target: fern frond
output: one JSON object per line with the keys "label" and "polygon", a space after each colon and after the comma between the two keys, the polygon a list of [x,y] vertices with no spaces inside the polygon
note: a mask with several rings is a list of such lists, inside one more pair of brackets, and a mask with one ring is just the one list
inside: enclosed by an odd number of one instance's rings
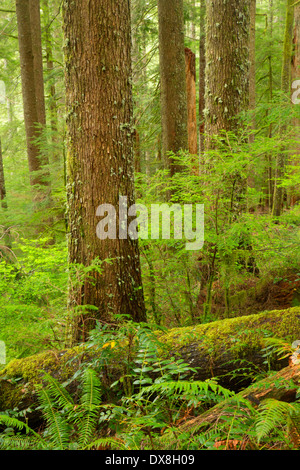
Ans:
{"label": "fern frond", "polygon": [[124,442],[117,438],[100,438],[90,443],[84,447],[84,450],[88,450],[96,448],[101,448],[105,449],[109,448],[109,450],[130,450],[125,444]]}
{"label": "fern frond", "polygon": [[295,412],[295,408],[293,404],[285,402],[270,398],[265,400],[260,406],[258,410],[259,411],[255,426],[257,437],[258,443],[272,431],[277,426],[282,424],[286,424],[289,416]]}
{"label": "fern frond", "polygon": [[4,414],[0,414],[0,423],[2,423],[8,427],[16,429],[19,431],[24,431],[28,434],[30,434],[34,436],[40,443],[42,446],[43,441],[40,435],[37,433],[32,429],[25,423],[17,419]]}
{"label": "fern frond", "polygon": [[55,449],[63,450],[67,448],[68,446],[70,431],[70,427],[66,420],[63,417],[57,410],[55,401],[47,391],[41,388],[38,392],[39,401],[41,404],[43,414],[47,422],[47,436]]}
{"label": "fern frond", "polygon": [[163,395],[175,395],[173,394],[198,396],[201,394],[208,395],[211,390],[216,395],[218,394],[228,398],[234,394],[221,386],[214,381],[210,380],[207,381],[170,381],[158,382],[151,385],[143,388],[136,396],[139,400],[144,395],[150,395],[159,393]]}
{"label": "fern frond", "polygon": [[83,393],[81,399],[79,418],[77,421],[80,427],[78,430],[79,432],[79,443],[80,447],[85,447],[92,437],[96,427],[99,409],[99,406],[101,402],[101,383],[94,370],[92,369],[88,369],[84,371]]}
{"label": "fern frond", "polygon": [[49,374],[45,373],[44,375],[44,379],[46,383],[48,392],[55,401],[58,408],[65,409],[69,409],[74,407],[74,402],[71,396],[68,392],[66,388],[57,381],[54,377]]}

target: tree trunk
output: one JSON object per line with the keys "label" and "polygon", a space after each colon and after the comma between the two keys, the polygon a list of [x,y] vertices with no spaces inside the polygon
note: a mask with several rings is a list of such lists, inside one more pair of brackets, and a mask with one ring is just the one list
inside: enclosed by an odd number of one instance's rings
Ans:
{"label": "tree trunk", "polygon": [[[283,51],[283,58],[281,78],[281,90],[290,103],[291,81],[291,72],[292,54],[293,36],[294,14],[294,0],[286,0],[286,16]],[[274,192],[274,199],[273,214],[276,218],[280,216],[283,208],[283,203],[284,189],[281,185],[281,181],[284,175],[286,163],[286,157],[283,151],[279,153],[276,164],[276,176]],[[282,134],[284,135],[286,126],[282,124],[281,129]]]}
{"label": "tree trunk", "polygon": [[69,258],[71,266],[78,263],[88,268],[96,258],[100,260],[102,272],[95,270],[78,285],[70,286],[70,308],[77,310],[72,337],[74,342],[85,341],[90,330],[94,328],[97,321],[108,322],[115,320],[116,315],[125,314],[137,322],[146,320],[142,286],[138,243],[119,230],[115,234],[99,232],[99,217],[105,216],[103,204],[110,204],[110,209],[116,210],[115,224],[110,220],[112,229],[122,223],[117,214],[123,209],[119,203],[119,196],[127,198],[128,207],[134,204],[134,182],[132,118],[131,59],[130,10],[129,1],[92,0],[88,3],[83,0],[75,2],[69,0],[64,3],[64,30],[66,42],[66,95],[68,114],[68,156],[67,163],[68,183],[69,241]]}
{"label": "tree trunk", "polygon": [[184,21],[183,14],[183,0],[158,0],[159,36],[160,66],[161,94],[162,136],[163,155],[172,176],[182,168],[168,154],[169,151],[176,155],[179,151],[188,149],[187,110],[187,98],[185,75]]}
{"label": "tree trunk", "polygon": [[[199,137],[200,154],[200,158],[202,154],[203,155],[205,147],[205,141],[204,137],[205,127],[205,116],[204,112],[205,108],[205,79],[206,57],[205,49],[206,35],[205,29],[206,15],[206,0],[201,0],[200,5],[200,31],[199,54],[199,131],[200,139]],[[201,158],[201,162],[203,163],[203,158]]]}
{"label": "tree trunk", "polygon": [[3,209],[7,209],[6,194],[5,180],[3,162],[2,147],[1,138],[0,140],[0,198],[1,206]]}
{"label": "tree trunk", "polygon": [[[249,109],[254,113],[256,105],[256,66],[255,55],[256,49],[255,45],[256,33],[256,0],[251,0],[250,5],[250,34],[249,41],[250,39],[249,50],[250,67],[249,72]],[[255,121],[255,116],[253,113],[252,122],[252,126],[253,132],[256,126]],[[250,135],[250,142],[254,142],[254,132],[252,133]],[[254,184],[254,182],[251,182],[252,187]]]}
{"label": "tree trunk", "polygon": [[[219,384],[232,390],[238,391],[245,387],[250,386],[253,372],[268,370],[264,348],[266,335],[270,334],[274,337],[283,339],[291,344],[299,335],[300,317],[300,307],[295,307],[286,310],[266,312],[259,314],[223,320],[191,327],[175,328],[159,335],[160,342],[164,345],[161,355],[162,359],[173,357],[180,359],[197,370],[194,376],[194,380],[205,380],[212,377],[218,377]],[[32,392],[32,385],[42,380],[43,371],[51,374],[61,382],[65,382],[72,378],[79,366],[84,367],[85,363],[89,364],[93,360],[99,360],[101,356],[101,349],[85,348],[85,343],[75,348],[62,351],[47,351],[37,355],[26,358],[13,360],[0,372],[0,410],[4,410],[10,407],[19,406],[20,410],[32,405],[37,398]],[[110,384],[121,377],[128,368],[127,360],[130,346],[132,355],[132,345],[117,342],[114,349],[114,355],[103,372],[103,384],[109,388]],[[275,356],[269,361],[274,370],[279,370],[287,366],[287,361],[279,361]],[[238,374],[238,369],[248,368],[242,371],[245,375]],[[23,380],[15,381],[10,379],[18,378]],[[24,387],[24,383],[28,383],[28,387]]]}
{"label": "tree trunk", "polygon": [[205,123],[208,146],[211,139],[214,135],[219,135],[221,131],[237,131],[238,124],[237,115],[248,107],[249,101],[249,41],[250,19],[250,0],[213,0],[207,3],[206,19],[206,82],[205,103],[206,119]]}
{"label": "tree trunk", "polygon": [[[194,156],[197,157],[198,145],[197,141],[198,137],[197,126],[196,103],[196,60],[195,55],[189,48],[185,48],[186,74],[187,96],[188,120],[188,143],[189,153]],[[198,171],[199,172],[197,159],[195,159],[195,170],[198,175]]]}
{"label": "tree trunk", "polygon": [[[294,47],[292,61],[291,81],[292,83],[292,103],[299,106],[299,102],[300,76],[300,3],[295,6],[294,14],[295,18],[294,25],[294,36],[293,41]],[[294,120],[295,136],[296,142],[294,149],[295,155],[290,162],[291,165],[297,167],[300,163],[300,118],[296,117]],[[300,199],[300,193],[298,188],[292,187],[289,191],[289,205],[294,206]]]}
{"label": "tree trunk", "polygon": [[[39,0],[16,0],[16,8],[18,28],[19,47],[21,68],[21,74],[24,114],[29,168],[31,185],[49,186],[49,180],[47,171],[43,171],[43,165],[48,163],[46,158],[41,155],[39,145],[37,141],[41,136],[42,127],[45,123],[44,116],[43,100],[41,95],[43,84],[40,53],[41,49],[40,26],[37,24],[39,16],[36,11],[39,4]],[[41,197],[40,191],[37,191],[37,197]]]}
{"label": "tree trunk", "polygon": [[51,138],[53,147],[52,156],[52,160],[55,164],[61,162],[60,154],[57,149],[58,139],[58,117],[57,108],[56,91],[55,80],[53,76],[54,68],[53,54],[52,39],[52,32],[50,16],[49,5],[48,0],[43,0],[43,9],[45,21],[45,38],[46,60],[47,69],[49,86],[49,108],[51,131]]}

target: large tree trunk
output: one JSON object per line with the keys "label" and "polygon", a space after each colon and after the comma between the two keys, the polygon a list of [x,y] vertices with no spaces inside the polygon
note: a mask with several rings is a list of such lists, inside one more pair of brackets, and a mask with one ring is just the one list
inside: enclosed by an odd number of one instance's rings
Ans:
{"label": "large tree trunk", "polygon": [[[287,310],[266,312],[259,314],[218,321],[206,324],[182,328],[176,328],[160,335],[160,340],[164,347],[161,353],[162,359],[173,357],[183,360],[192,367],[196,369],[194,380],[205,380],[212,377],[218,377],[219,384],[233,390],[239,390],[250,385],[252,380],[252,372],[257,370],[266,371],[268,367],[264,351],[266,334],[271,334],[276,338],[280,338],[291,343],[299,337],[300,325],[300,308],[296,307]],[[30,357],[11,361],[0,373],[0,411],[15,406],[23,409],[34,404],[36,397],[32,392],[34,384],[42,380],[43,372],[48,372],[62,382],[69,380],[73,375],[79,366],[84,367],[85,363],[89,364],[92,358],[96,359],[101,357],[102,351],[90,348],[86,349],[84,343],[78,347],[62,351],[49,351]],[[102,372],[102,379],[104,388],[120,378],[128,368],[127,359],[129,350],[124,341],[121,345],[117,342],[114,349],[114,357]],[[276,369],[281,369],[288,364],[284,361],[279,361],[274,357],[270,364]],[[237,373],[238,368],[248,368],[248,376],[242,376]],[[13,381],[14,378],[20,378],[20,381]],[[132,342],[130,348],[132,354]]]}
{"label": "large tree trunk", "polygon": [[163,154],[172,176],[182,168],[168,155],[168,152],[172,152],[176,155],[179,151],[188,149],[187,110],[187,96],[185,74],[184,22],[183,11],[183,0],[158,0],[159,36],[160,66],[161,94],[162,136]]}
{"label": "large tree trunk", "polygon": [[78,285],[70,285],[70,308],[76,310],[72,339],[76,342],[86,340],[90,330],[94,328],[97,320],[107,322],[114,320],[116,315],[125,314],[137,322],[146,320],[142,286],[138,242],[116,230],[116,234],[107,234],[110,238],[96,230],[104,211],[101,215],[99,207],[107,203],[116,213],[116,219],[112,226],[119,226],[119,195],[127,199],[128,207],[134,204],[134,180],[132,124],[131,51],[130,9],[128,0],[114,1],[109,0],[73,1],[64,1],[64,29],[66,41],[66,86],[68,141],[67,173],[69,225],[69,258],[71,265],[78,264],[88,267],[97,257],[103,265],[101,274],[95,270]]}
{"label": "large tree trunk", "polygon": [[[16,8],[18,28],[19,49],[20,55],[22,89],[25,125],[29,168],[32,185],[49,186],[49,180],[47,171],[43,171],[43,165],[48,163],[47,159],[41,155],[40,148],[37,141],[41,136],[42,127],[45,123],[45,115],[43,89],[43,76],[41,57],[41,42],[39,16],[39,0],[16,0]],[[41,197],[39,190],[36,197]]]}
{"label": "large tree trunk", "polygon": [[[294,14],[294,0],[286,0],[286,14],[285,27],[283,51],[283,57],[281,77],[281,89],[287,101],[290,102],[291,82],[291,70],[292,58],[293,36]],[[286,161],[285,149],[281,149],[284,150],[278,154],[276,165],[276,176],[274,192],[274,198],[273,215],[277,217],[280,216],[283,208],[283,203],[284,189],[281,183],[284,176]],[[286,125],[281,125],[281,132],[283,136],[286,129]]]}
{"label": "large tree trunk", "polygon": [[199,53],[199,142],[200,162],[203,163],[203,158],[202,158],[205,148],[205,140],[204,136],[205,128],[205,116],[204,112],[205,108],[205,79],[206,57],[205,49],[206,37],[205,25],[206,21],[206,0],[201,0],[200,5],[200,30]]}
{"label": "large tree trunk", "polygon": [[236,131],[238,123],[237,115],[248,107],[249,99],[249,41],[250,19],[250,0],[212,0],[207,3],[206,12],[206,85],[205,100],[206,115],[205,130],[210,139],[222,131]]}

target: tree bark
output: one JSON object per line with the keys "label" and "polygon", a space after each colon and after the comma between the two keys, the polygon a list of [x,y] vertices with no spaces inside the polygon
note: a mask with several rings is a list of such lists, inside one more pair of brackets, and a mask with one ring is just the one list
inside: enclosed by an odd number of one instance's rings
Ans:
{"label": "tree bark", "polygon": [[[42,127],[45,123],[42,93],[43,84],[41,64],[41,45],[39,18],[37,11],[39,4],[39,0],[16,0],[16,7],[20,58],[23,101],[25,126],[26,134],[28,158],[31,185],[49,186],[49,181],[48,172],[43,170],[43,165],[48,163],[47,159],[41,154],[38,140],[41,136]],[[37,191],[36,197],[41,197],[41,192]]]}
{"label": "tree bark", "polygon": [[2,147],[1,138],[0,140],[0,198],[1,206],[3,209],[7,209],[6,192],[5,179],[3,163]]}
{"label": "tree bark", "polygon": [[160,73],[161,87],[161,105],[162,127],[162,140],[163,154],[166,161],[166,165],[170,170],[170,174],[173,175],[182,168],[167,154],[170,152],[177,154],[182,150],[188,150],[188,138],[187,121],[188,117],[187,108],[187,96],[185,74],[184,22],[183,11],[183,0],[158,0],[159,38]]}
{"label": "tree bark", "polygon": [[[268,370],[264,349],[266,334],[271,334],[276,338],[280,338],[291,343],[299,337],[300,317],[300,307],[295,307],[286,310],[266,312],[259,314],[229,319],[191,327],[175,328],[163,334],[159,334],[159,338],[164,347],[161,352],[162,359],[173,357],[180,359],[197,370],[193,375],[195,380],[205,380],[212,377],[218,377],[218,383],[232,390],[238,391],[245,387],[251,386],[252,378],[251,372]],[[16,406],[22,409],[32,405],[36,399],[32,391],[33,384],[42,380],[43,372],[48,372],[62,382],[68,381],[79,367],[101,358],[101,349],[86,348],[84,343],[78,347],[62,351],[49,351],[30,357],[11,361],[0,373],[0,409],[4,410]],[[117,341],[113,357],[105,369],[102,379],[107,387],[114,381],[121,377],[127,367],[128,345],[123,342],[121,346]],[[274,356],[270,363],[275,369],[280,370],[287,366],[287,361],[279,361]],[[230,376],[229,373],[247,366],[249,376],[242,377],[236,373]],[[19,378],[22,380],[14,382],[13,378]],[[25,383],[29,385],[24,387]]]}
{"label": "tree bark", "polygon": [[69,226],[69,258],[71,266],[77,263],[88,268],[97,257],[101,263],[102,273],[94,271],[78,285],[70,285],[70,309],[78,312],[74,319],[72,338],[74,342],[85,341],[90,330],[94,328],[97,321],[109,322],[115,319],[115,315],[125,314],[137,322],[146,320],[141,275],[138,242],[116,230],[116,234],[103,239],[96,232],[99,221],[98,209],[101,205],[110,204],[116,211],[116,226],[119,226],[119,196],[127,198],[128,207],[135,203],[134,188],[132,109],[131,68],[131,30],[129,1],[93,0],[89,2],[82,0],[75,2],[68,0],[64,3],[64,30],[66,42],[65,54],[68,143],[67,174]]}
{"label": "tree bark", "polygon": [[214,135],[218,135],[223,131],[236,131],[238,124],[237,118],[240,112],[247,109],[249,102],[249,42],[250,20],[250,0],[213,0],[207,3],[206,12],[206,77],[205,110],[206,119],[205,123],[208,147],[211,139]]}
{"label": "tree bark", "polygon": [[[197,118],[196,109],[196,59],[194,54],[191,49],[185,47],[185,58],[186,68],[185,66],[187,93],[188,122],[188,145],[189,153],[194,156],[197,156],[198,146]],[[198,175],[198,164],[197,159],[195,159],[195,170]]]}
{"label": "tree bark", "polygon": [[[281,89],[286,99],[290,102],[291,82],[292,47],[293,43],[294,10],[294,0],[286,0],[286,14],[285,27],[283,51],[283,59],[281,77]],[[276,176],[274,192],[274,197],[273,216],[278,217],[282,214],[283,204],[284,189],[281,185],[282,177],[283,179],[286,163],[286,157],[284,151],[279,153],[276,164]],[[281,125],[281,131],[283,135],[287,126]]]}
{"label": "tree bark", "polygon": [[[250,63],[249,76],[249,109],[254,113],[256,105],[256,64],[255,55],[256,49],[255,45],[256,35],[256,0],[251,0],[250,5],[250,21],[249,54]],[[252,126],[253,131],[255,130],[256,124],[255,116],[253,113],[252,120]],[[250,135],[250,142],[254,142],[254,132],[252,133]],[[253,187],[254,182],[252,182]]]}
{"label": "tree bark", "polygon": [[[205,141],[204,137],[205,127],[205,112],[204,114],[205,106],[205,79],[206,57],[205,49],[206,35],[205,29],[206,15],[206,0],[201,0],[200,5],[200,30],[199,53],[199,133],[200,137],[199,140],[200,152],[200,156],[203,155],[205,147]],[[201,158],[201,162],[203,163],[203,158]]]}
{"label": "tree bark", "polygon": [[[295,5],[294,15],[295,19],[294,24],[293,50],[292,65],[291,75],[292,89],[292,100],[293,104],[297,106],[297,101],[299,107],[299,97],[300,95],[298,91],[300,88],[300,4]],[[296,117],[294,120],[295,138],[297,142],[294,148],[295,156],[291,159],[290,164],[296,167],[300,165],[300,118]],[[289,205],[294,206],[300,199],[300,193],[298,187],[292,187],[289,191]],[[294,102],[295,98],[297,100],[296,105]],[[293,96],[296,92],[296,98]]]}

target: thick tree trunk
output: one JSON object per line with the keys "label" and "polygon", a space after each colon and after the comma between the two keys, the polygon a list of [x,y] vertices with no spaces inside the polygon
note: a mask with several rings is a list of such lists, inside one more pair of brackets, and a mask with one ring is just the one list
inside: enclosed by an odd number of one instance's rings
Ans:
{"label": "thick tree trunk", "polygon": [[[250,385],[252,380],[252,371],[267,370],[266,358],[264,349],[266,335],[271,334],[276,338],[280,338],[291,343],[299,337],[300,325],[300,308],[296,307],[287,310],[266,312],[259,314],[218,321],[206,324],[183,328],[177,328],[160,335],[160,340],[164,347],[161,353],[161,357],[182,359],[192,367],[196,369],[194,380],[205,380],[212,377],[218,377],[219,384],[233,390],[239,390]],[[92,358],[96,359],[101,357],[101,350],[87,348],[83,344],[78,347],[62,351],[49,351],[30,357],[12,361],[0,372],[0,411],[16,405],[21,409],[33,404],[36,398],[32,391],[33,384],[42,379],[43,371],[51,374],[62,382],[69,380],[80,365],[89,364]],[[103,372],[102,379],[106,387],[119,378],[128,367],[127,361],[128,353],[127,345],[117,343],[114,349],[114,356]],[[274,356],[273,363],[274,369],[282,369],[288,364],[284,361],[279,361]],[[244,377],[238,374],[237,369],[247,367],[249,375]],[[18,378],[23,379],[15,382],[11,379]]]}
{"label": "thick tree trunk", "polygon": [[[47,159],[41,155],[39,145],[37,142],[41,135],[41,126],[45,124],[44,115],[43,99],[41,98],[43,84],[41,64],[41,49],[40,26],[35,22],[40,20],[36,10],[39,4],[39,0],[16,0],[16,8],[18,28],[19,47],[21,68],[21,74],[24,114],[28,156],[28,161],[32,186],[36,185],[49,186],[48,172],[42,171],[43,165],[47,163]],[[40,197],[39,193],[36,197]]]}
{"label": "thick tree trunk", "polygon": [[[254,113],[256,105],[256,64],[255,55],[256,49],[255,45],[256,35],[256,0],[251,0],[250,5],[250,19],[249,56],[250,63],[249,76],[249,109]],[[253,115],[252,120],[252,128],[254,132],[256,125],[255,115]],[[254,133],[250,133],[250,142],[254,142]],[[252,187],[254,182],[251,182]]]}
{"label": "thick tree trunk", "polygon": [[249,41],[250,19],[250,0],[213,0],[207,3],[206,12],[206,89],[205,97],[206,121],[206,132],[209,136],[208,141],[215,135],[219,135],[221,131],[236,131],[238,123],[237,116],[242,111],[246,109],[249,103]]}
{"label": "thick tree trunk", "polygon": [[[75,1],[67,0],[64,4],[64,29],[66,41],[66,95],[68,114],[68,156],[67,160],[69,229],[69,258],[71,265],[78,264],[88,267],[97,257],[103,265],[101,274],[95,270],[78,285],[70,285],[70,308],[77,312],[72,337],[75,342],[86,340],[90,330],[94,328],[97,320],[105,322],[114,321],[116,315],[124,314],[136,321],[146,321],[142,286],[138,243],[119,230],[119,196],[127,198],[128,208],[134,203],[134,183],[132,121],[131,58],[130,9],[128,0],[114,1],[107,0]],[[106,204],[116,211],[116,219],[110,222],[113,229],[116,225],[116,233],[106,234],[97,232],[97,227],[105,213],[98,212],[99,207]]]}
{"label": "thick tree trunk", "polygon": [[[291,81],[292,83],[292,102],[295,106],[299,105],[299,101],[300,93],[299,95],[300,83],[300,4],[295,5],[294,15],[295,19],[294,24],[294,36],[293,41],[294,47],[292,61]],[[295,154],[292,158],[289,164],[297,167],[300,163],[300,118],[298,117],[294,119],[295,137],[296,142],[294,149]],[[300,193],[299,188],[295,187],[289,188],[289,201],[288,199],[289,205],[294,206],[300,199]],[[297,171],[296,167],[294,171]]]}
{"label": "thick tree trunk", "polygon": [[200,5],[200,30],[199,53],[199,136],[200,134],[199,141],[200,160],[203,164],[203,158],[200,157],[204,154],[205,145],[204,133],[205,131],[205,116],[204,112],[205,108],[205,79],[206,57],[205,49],[206,35],[205,27],[206,17],[206,0],[201,0]]}
{"label": "thick tree trunk", "polygon": [[[284,94],[286,99],[290,102],[291,82],[291,71],[292,57],[293,37],[294,15],[294,0],[286,0],[286,15],[284,39],[283,54],[283,59],[281,77],[281,89]],[[274,199],[273,214],[276,218],[281,215],[283,207],[283,203],[284,189],[281,185],[282,177],[283,179],[286,163],[286,156],[283,148],[283,151],[279,153],[276,164],[276,176],[274,192]],[[281,131],[283,135],[287,126],[281,125]]]}
{"label": "thick tree trunk", "polygon": [[172,152],[176,155],[179,151],[188,149],[187,110],[187,98],[185,75],[184,21],[183,12],[183,0],[158,0],[159,36],[160,64],[161,94],[162,138],[163,154],[166,159],[166,165],[170,170],[171,176],[182,169],[167,153]]}

